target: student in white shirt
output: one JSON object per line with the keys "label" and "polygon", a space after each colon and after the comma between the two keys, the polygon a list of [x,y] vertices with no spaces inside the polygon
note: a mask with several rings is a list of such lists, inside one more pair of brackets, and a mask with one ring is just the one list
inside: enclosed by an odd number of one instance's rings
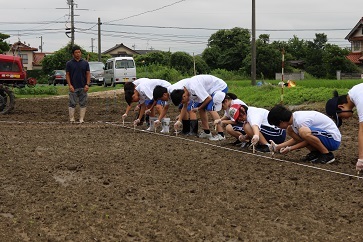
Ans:
{"label": "student in white shirt", "polygon": [[334,97],[326,102],[326,111],[327,115],[331,117],[336,123],[339,128],[342,123],[342,119],[346,119],[353,116],[353,108],[356,108],[359,120],[358,135],[358,159],[356,165],[356,170],[360,171],[363,170],[363,82],[352,87],[348,92],[348,94],[342,95],[339,96],[337,91],[334,92]]}
{"label": "student in white shirt", "polygon": [[[153,97],[153,90],[155,86],[159,85],[167,87],[171,85],[170,83],[164,80],[158,79],[149,79],[148,81],[144,81],[135,87],[134,91],[131,97],[131,100],[129,97],[132,92],[130,91],[128,95],[127,101],[130,106],[131,101],[132,102],[138,102],[140,107],[139,115],[138,116],[136,120],[134,120],[134,125],[138,125],[140,123],[143,116],[147,108],[151,108],[152,107],[154,102]],[[150,126],[147,130],[151,131],[154,129],[153,122],[157,119],[155,118],[155,114],[151,109],[150,118],[154,121],[150,122]],[[164,129],[160,132],[164,133],[168,133],[170,129],[164,130]],[[167,108],[169,104],[166,103],[164,107],[162,108]],[[159,114],[163,111],[159,110]],[[126,92],[125,94],[125,100],[126,98]]]}
{"label": "student in white shirt", "polygon": [[190,108],[191,111],[200,113],[201,120],[203,131],[199,136],[201,138],[206,138],[215,141],[225,139],[222,126],[221,125],[217,125],[218,134],[214,136],[211,134],[208,122],[208,111],[214,120],[220,119],[218,112],[222,107],[222,103],[228,90],[227,84],[221,79],[211,75],[198,75],[190,78],[183,82],[183,88],[173,90],[170,94],[173,104],[177,106],[182,103],[183,107],[181,110],[181,114],[174,126],[177,128],[182,124],[182,119],[188,110],[188,107],[191,101],[193,102]]}
{"label": "student in white shirt", "polygon": [[272,141],[276,143],[281,143],[285,141],[286,135],[286,131],[270,124],[267,119],[269,112],[268,110],[262,108],[252,107],[247,107],[246,105],[234,104],[229,109],[230,115],[234,121],[239,122],[243,122],[243,128],[246,134],[246,136],[240,135],[239,140],[242,141],[250,140],[251,144],[256,146],[256,150],[263,152],[270,152],[270,145],[268,141]]}
{"label": "student in white shirt", "polygon": [[326,164],[334,162],[335,158],[332,151],[337,150],[339,148],[341,141],[341,134],[337,126],[329,117],[322,113],[315,111],[297,111],[293,112],[282,105],[277,105],[271,109],[268,115],[268,122],[271,124],[286,130],[291,139],[281,144],[277,144],[271,143],[271,150],[284,154],[290,151],[306,147],[311,152],[305,156],[304,161],[309,161],[315,163],[319,163]]}
{"label": "student in white shirt", "polygon": [[222,110],[224,110],[224,114],[221,119],[214,120],[214,124],[220,124],[225,127],[226,133],[236,138],[236,141],[232,143],[235,145],[240,145],[243,143],[239,139],[240,136],[246,134],[243,129],[244,122],[238,122],[234,121],[229,112],[231,106],[235,104],[238,104],[247,106],[247,104],[238,98],[235,94],[231,93],[227,93],[222,103]]}
{"label": "student in white shirt", "polygon": [[[197,136],[198,134],[198,124],[197,113],[192,111],[191,110],[194,101],[190,101],[187,107],[187,111],[183,116],[179,116],[178,119],[181,118],[182,125],[182,129],[181,134],[187,135],[190,136]],[[188,80],[190,78],[186,78],[179,81],[167,87],[160,86],[160,85],[155,87],[153,93],[153,99],[156,100],[167,101],[171,101],[170,94],[175,90],[179,89],[183,89],[185,84]],[[162,112],[163,113],[159,116],[165,116],[168,109],[163,109]],[[178,106],[180,110],[181,110],[183,106],[182,104]]]}

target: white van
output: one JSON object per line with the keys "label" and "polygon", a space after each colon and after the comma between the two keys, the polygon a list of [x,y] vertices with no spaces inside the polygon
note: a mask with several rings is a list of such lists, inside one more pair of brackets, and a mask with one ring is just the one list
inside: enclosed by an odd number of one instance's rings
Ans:
{"label": "white van", "polygon": [[110,85],[114,87],[117,84],[122,84],[136,80],[136,68],[134,60],[132,57],[116,57],[108,59],[105,65],[104,78],[104,87],[106,87]]}

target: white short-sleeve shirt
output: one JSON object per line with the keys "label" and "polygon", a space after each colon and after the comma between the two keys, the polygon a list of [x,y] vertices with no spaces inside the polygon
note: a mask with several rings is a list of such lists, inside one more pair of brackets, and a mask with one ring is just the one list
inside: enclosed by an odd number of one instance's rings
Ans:
{"label": "white short-sleeve shirt", "polygon": [[251,126],[253,125],[257,125],[260,129],[261,125],[263,125],[269,127],[276,127],[274,126],[269,124],[267,119],[269,112],[267,109],[254,107],[248,107],[247,114],[247,121]]}
{"label": "white short-sleeve shirt", "polygon": [[332,119],[325,115],[325,114],[315,111],[295,111],[293,114],[293,122],[292,127],[293,131],[297,134],[299,134],[298,130],[302,127],[312,127],[320,129],[327,132],[327,133],[332,135],[333,139],[340,142],[341,140],[341,134],[338,128]]}
{"label": "white short-sleeve shirt", "polygon": [[359,120],[359,122],[363,122],[363,83],[359,84],[358,84],[352,87],[348,92],[349,97],[356,107]]}
{"label": "white short-sleeve shirt", "polygon": [[139,92],[139,96],[140,98],[139,103],[142,104],[147,100],[152,100],[153,98],[153,91],[155,87],[159,85],[167,88],[167,87],[171,85],[170,83],[164,80],[158,79],[149,79],[148,81],[144,81],[139,84],[135,89]]}
{"label": "white short-sleeve shirt", "polygon": [[190,100],[200,103],[204,101],[208,96],[210,96],[217,91],[221,91],[225,89],[228,85],[221,79],[211,75],[198,75],[192,77],[187,81],[185,83],[185,87],[188,91],[190,95]]}

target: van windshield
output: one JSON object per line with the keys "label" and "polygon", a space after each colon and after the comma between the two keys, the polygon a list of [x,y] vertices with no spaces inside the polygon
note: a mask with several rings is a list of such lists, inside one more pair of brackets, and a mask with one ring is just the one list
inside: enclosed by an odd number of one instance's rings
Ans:
{"label": "van windshield", "polygon": [[126,68],[133,68],[135,67],[134,62],[133,60],[117,60],[115,66],[117,69]]}
{"label": "van windshield", "polygon": [[89,66],[90,66],[90,70],[91,72],[94,71],[102,71],[104,67],[104,64],[101,62],[95,63],[91,63],[90,61]]}

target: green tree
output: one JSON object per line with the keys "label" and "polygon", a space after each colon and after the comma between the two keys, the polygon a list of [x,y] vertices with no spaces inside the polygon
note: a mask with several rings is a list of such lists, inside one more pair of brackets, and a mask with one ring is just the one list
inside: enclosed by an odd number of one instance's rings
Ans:
{"label": "green tree", "polygon": [[202,52],[202,57],[212,70],[213,69],[220,68],[228,70],[239,70],[241,67],[241,63],[250,52],[251,48],[250,39],[250,35],[249,30],[237,27],[227,30],[220,30],[213,34],[211,36],[208,41],[208,47]]}
{"label": "green tree", "polygon": [[196,74],[205,74],[210,73],[210,69],[206,62],[204,60],[201,56],[196,56],[194,57],[195,63]]}
{"label": "green tree", "polygon": [[358,67],[353,63],[345,57],[349,54],[349,51],[345,49],[341,49],[339,46],[330,44],[325,45],[325,49],[322,62],[324,63],[325,68],[327,72],[327,77],[330,78],[335,78],[336,76],[336,71],[339,70],[350,73],[353,72],[360,72]]}
{"label": "green tree", "polygon": [[183,74],[193,75],[193,69],[194,63],[193,65],[193,60],[192,56],[185,52],[176,52],[172,54],[171,53],[170,62],[170,67],[175,69],[179,71]]}
{"label": "green tree", "polygon": [[[44,74],[50,74],[52,70],[63,69],[63,71],[66,67],[66,62],[73,58],[71,49],[72,49],[70,42],[68,45],[62,48],[50,55],[46,55],[42,61],[42,69]],[[82,58],[87,60],[90,61],[98,61],[98,55],[99,54],[95,53],[88,52],[81,48],[82,56]],[[102,62],[104,62],[105,63],[107,59],[111,57],[110,55],[103,55],[101,56]]]}
{"label": "green tree", "polygon": [[143,55],[139,55],[135,56],[135,62],[137,66],[141,66],[155,64],[166,66],[169,66],[171,54],[171,52],[157,51],[155,52],[151,52]]}
{"label": "green tree", "polygon": [[323,78],[327,76],[327,72],[326,67],[323,62],[324,49],[327,41],[327,37],[325,34],[321,33],[322,34],[315,34],[316,38],[312,41],[307,41],[307,46],[305,60],[305,68],[307,72],[314,76],[318,78]]}
{"label": "green tree", "polygon": [[0,33],[0,54],[4,53],[5,52],[9,51],[10,47],[9,46],[6,42],[3,41],[7,39],[11,36],[9,35]]}

